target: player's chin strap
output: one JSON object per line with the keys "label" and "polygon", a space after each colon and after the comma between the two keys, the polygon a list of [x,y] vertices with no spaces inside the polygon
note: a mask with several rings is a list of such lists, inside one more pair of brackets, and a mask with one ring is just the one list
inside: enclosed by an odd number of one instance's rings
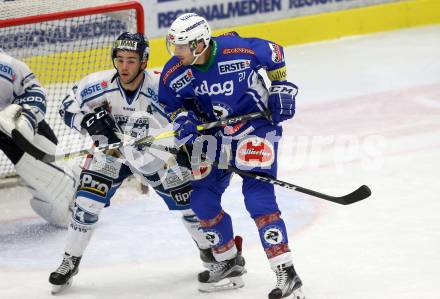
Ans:
{"label": "player's chin strap", "polygon": [[194,65],[201,55],[209,48],[209,44],[198,54],[196,54],[196,49],[194,49],[192,53],[194,57],[193,61],[190,64],[190,65]]}
{"label": "player's chin strap", "polygon": [[[192,52],[192,54],[194,57],[191,63],[190,64],[190,65],[194,65],[202,54],[207,50],[209,49],[210,45],[212,45],[212,40],[210,40],[210,42],[206,45],[205,43],[205,46],[203,50],[199,53],[197,55],[196,50],[197,47],[196,46]],[[196,43],[197,45],[197,42]]]}

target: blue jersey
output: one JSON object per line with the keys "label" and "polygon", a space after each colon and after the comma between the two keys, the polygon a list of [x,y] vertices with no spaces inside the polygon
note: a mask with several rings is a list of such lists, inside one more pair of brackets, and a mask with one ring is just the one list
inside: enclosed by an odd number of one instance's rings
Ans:
{"label": "blue jersey", "polygon": [[[171,121],[180,110],[192,110],[205,121],[209,121],[261,111],[267,109],[268,90],[258,70],[265,69],[270,80],[286,80],[286,70],[283,51],[282,47],[272,42],[257,38],[241,38],[235,33],[229,33],[212,39],[210,61],[204,65],[192,66],[183,66],[177,57],[171,58],[165,66],[161,75],[159,89],[159,100],[164,107]],[[236,129],[231,132],[235,135],[244,130],[248,125]],[[269,122],[266,120],[252,121],[254,125],[259,126],[258,123]]]}

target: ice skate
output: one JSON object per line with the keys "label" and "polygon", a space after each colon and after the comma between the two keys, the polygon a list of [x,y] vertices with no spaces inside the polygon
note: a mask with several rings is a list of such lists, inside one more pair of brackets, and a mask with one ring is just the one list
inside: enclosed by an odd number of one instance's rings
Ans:
{"label": "ice skate", "polygon": [[235,258],[225,261],[212,263],[209,268],[209,270],[199,273],[198,277],[199,283],[199,291],[204,292],[213,292],[226,290],[240,288],[244,286],[242,275],[246,273],[245,264],[245,260],[242,256],[241,251],[241,237],[236,238],[236,244],[238,251],[237,255]]}
{"label": "ice skate", "polygon": [[302,282],[296,273],[294,268],[291,264],[289,265],[284,264],[277,266],[276,272],[277,282],[275,288],[269,293],[268,298],[271,299],[289,298],[294,299],[305,299],[305,297],[302,293],[301,286],[302,286]]}
{"label": "ice skate", "polygon": [[70,256],[69,254],[65,253],[61,264],[56,271],[51,273],[49,278],[49,282],[51,283],[53,287],[51,293],[54,295],[62,291],[70,286],[72,282],[73,278],[78,272],[78,267],[81,260],[81,257]]}

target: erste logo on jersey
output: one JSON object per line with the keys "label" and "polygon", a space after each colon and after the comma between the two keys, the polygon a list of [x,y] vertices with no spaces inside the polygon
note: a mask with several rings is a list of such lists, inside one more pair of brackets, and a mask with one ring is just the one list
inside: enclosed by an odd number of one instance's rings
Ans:
{"label": "erste logo on jersey", "polygon": [[263,138],[259,137],[253,136],[240,141],[237,147],[236,156],[236,162],[241,165],[249,167],[268,167],[272,165],[275,159],[275,153],[273,145],[268,141]]}
{"label": "erste logo on jersey", "polygon": [[240,59],[238,60],[234,60],[222,62],[219,62],[218,65],[219,74],[223,75],[224,74],[232,73],[241,71],[250,68],[250,60]]}
{"label": "erste logo on jersey", "polygon": [[103,81],[99,83],[94,83],[86,86],[80,93],[81,98],[84,99],[88,98],[104,90],[108,87],[108,83],[107,81]]}
{"label": "erste logo on jersey", "polygon": [[221,82],[215,83],[211,85],[208,85],[208,81],[204,80],[201,85],[195,87],[194,89],[195,93],[197,96],[204,95],[210,95],[208,96],[223,94],[226,96],[231,96],[233,93],[234,88],[234,84],[232,80]]}
{"label": "erste logo on jersey", "polygon": [[170,82],[170,85],[172,89],[176,92],[180,91],[182,89],[188,85],[193,79],[194,81],[194,77],[192,72],[191,69],[187,69],[187,70],[178,76]]}
{"label": "erste logo on jersey", "polygon": [[284,55],[283,55],[281,47],[279,45],[272,43],[268,43],[269,46],[272,52],[272,56],[271,57],[272,61],[276,63],[280,63],[280,62],[284,61]]}
{"label": "erste logo on jersey", "polygon": [[14,82],[16,78],[16,74],[14,72],[11,66],[5,64],[1,64],[0,62],[0,76],[5,78],[9,80],[10,81]]}

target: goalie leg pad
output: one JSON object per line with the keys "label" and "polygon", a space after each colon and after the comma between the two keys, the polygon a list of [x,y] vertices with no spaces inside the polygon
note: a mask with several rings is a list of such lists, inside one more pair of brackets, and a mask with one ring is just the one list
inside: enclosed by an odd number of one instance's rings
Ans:
{"label": "goalie leg pad", "polygon": [[67,226],[76,186],[76,179],[70,170],[65,171],[56,165],[42,162],[25,153],[20,160],[16,163],[15,168],[17,173],[22,179],[30,192],[34,196],[31,200],[31,206],[35,212],[50,223],[57,226],[65,227]]}

